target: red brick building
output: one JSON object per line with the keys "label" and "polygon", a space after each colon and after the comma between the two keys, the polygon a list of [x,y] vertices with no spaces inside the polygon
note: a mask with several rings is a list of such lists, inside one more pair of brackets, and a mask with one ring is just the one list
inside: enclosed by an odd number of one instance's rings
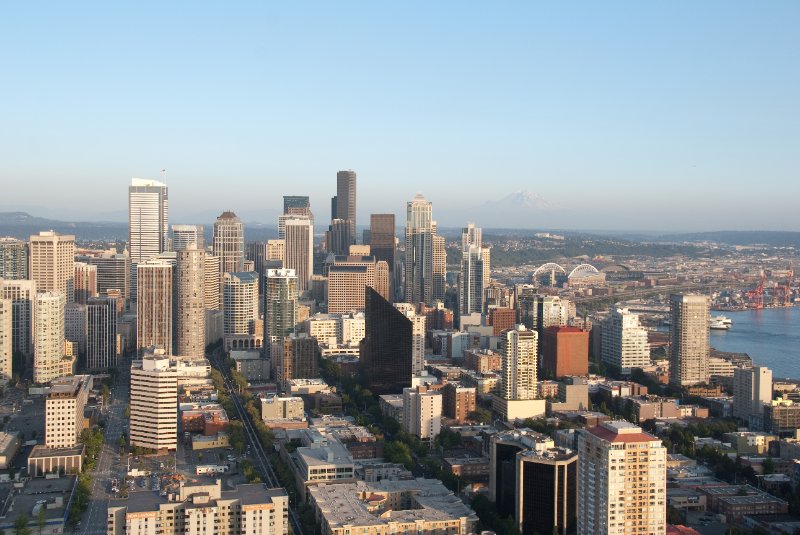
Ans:
{"label": "red brick building", "polygon": [[476,410],[476,389],[472,387],[465,387],[456,382],[452,382],[446,384],[442,390],[443,394],[443,401],[442,411],[444,416],[448,418],[454,419],[460,423],[466,422],[470,413]]}
{"label": "red brick building", "polygon": [[493,336],[499,336],[503,331],[514,328],[516,321],[516,311],[511,308],[491,308],[489,311],[489,321],[493,328]]}
{"label": "red brick building", "polygon": [[541,342],[541,363],[543,371],[556,378],[574,375],[582,376],[588,373],[589,333],[576,327],[565,327],[553,326],[545,329]]}

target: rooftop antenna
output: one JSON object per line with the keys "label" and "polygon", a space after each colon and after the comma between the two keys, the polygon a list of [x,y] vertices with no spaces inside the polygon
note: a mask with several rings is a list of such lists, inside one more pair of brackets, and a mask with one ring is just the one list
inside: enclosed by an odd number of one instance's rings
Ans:
{"label": "rooftop antenna", "polygon": [[166,183],[166,169],[162,169],[160,172],[161,181],[164,183]]}

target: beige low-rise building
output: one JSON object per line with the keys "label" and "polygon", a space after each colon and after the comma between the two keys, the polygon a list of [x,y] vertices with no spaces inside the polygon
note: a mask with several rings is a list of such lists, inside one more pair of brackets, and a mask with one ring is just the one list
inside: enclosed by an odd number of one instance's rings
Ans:
{"label": "beige low-rise building", "polygon": [[418,478],[411,480],[385,480],[373,483],[359,482],[335,485],[319,485],[309,489],[309,501],[314,510],[322,535],[348,535],[354,533],[376,535],[434,533],[445,533],[449,535],[463,535],[476,532],[478,518],[474,511],[443,485],[439,480]]}
{"label": "beige low-rise building", "polygon": [[284,489],[265,489],[262,484],[237,485],[234,489],[224,491],[219,478],[214,484],[189,484],[181,482],[177,493],[162,497],[150,492],[134,492],[125,500],[114,500],[109,503],[107,513],[107,534],[112,535],[207,535],[211,533],[218,535],[288,535],[288,496]]}
{"label": "beige low-rise building", "polygon": [[301,397],[295,397],[270,396],[261,399],[261,415],[263,421],[282,419],[294,419],[301,420],[305,419],[304,403]]}

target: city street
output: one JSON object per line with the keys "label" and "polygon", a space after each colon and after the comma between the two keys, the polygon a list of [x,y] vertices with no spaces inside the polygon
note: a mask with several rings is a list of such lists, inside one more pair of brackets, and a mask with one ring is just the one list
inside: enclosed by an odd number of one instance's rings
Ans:
{"label": "city street", "polygon": [[[106,516],[109,500],[114,497],[110,491],[110,483],[112,478],[120,476],[119,438],[124,428],[126,420],[124,413],[128,398],[129,380],[129,374],[122,371],[112,392],[112,399],[106,410],[105,444],[98,459],[96,468],[93,472],[92,494],[88,508],[82,518],[81,523],[76,532],[80,535],[104,535],[107,531],[107,520]],[[120,368],[124,369],[125,363]]]}

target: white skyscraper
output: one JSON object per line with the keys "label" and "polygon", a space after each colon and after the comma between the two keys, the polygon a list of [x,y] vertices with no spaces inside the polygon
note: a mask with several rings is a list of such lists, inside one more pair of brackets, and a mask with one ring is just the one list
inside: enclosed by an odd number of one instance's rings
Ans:
{"label": "white skyscraper", "polygon": [[204,227],[201,225],[172,225],[172,250],[176,252],[188,249],[198,249],[205,250]]}
{"label": "white skyscraper", "polygon": [[29,271],[30,279],[36,282],[38,292],[49,291],[62,293],[65,297],[67,304],[74,302],[75,280],[75,235],[64,235],[51,231],[43,231],[36,235],[31,235],[29,245]]}
{"label": "white skyscraper", "polygon": [[650,353],[648,341],[647,330],[640,324],[638,315],[630,313],[628,309],[615,309],[602,321],[601,352],[601,361],[618,369],[624,374],[630,374],[633,368],[644,368],[650,364]]}
{"label": "white skyscraper", "polygon": [[220,258],[220,273],[244,271],[244,260],[245,256],[244,239],[244,226],[240,219],[232,211],[226,211],[221,214],[214,223],[213,230],[213,255]]}
{"label": "white skyscraper", "polygon": [[7,380],[11,378],[12,372],[12,343],[13,345],[12,312],[13,304],[11,300],[0,298],[0,378]]}
{"label": "white skyscraper", "polygon": [[147,179],[133,178],[129,191],[129,238],[128,247],[132,265],[148,260],[168,249],[169,238],[168,207],[168,190],[167,185],[161,182]]}
{"label": "white skyscraper", "polygon": [[139,446],[155,450],[175,450],[177,446],[177,424],[178,420],[177,401],[177,391],[178,373],[176,369],[170,366],[170,358],[161,354],[147,354],[142,360],[133,362],[131,367],[130,400],[130,441],[132,446]]}
{"label": "white skyscraper", "polygon": [[772,371],[766,367],[757,366],[750,368],[735,368],[733,377],[734,393],[733,415],[749,423],[753,417],[757,427],[763,417],[763,406],[770,403],[773,397],[773,384]]}
{"label": "white skyscraper", "polygon": [[34,351],[35,313],[35,302],[37,291],[36,282],[31,280],[6,280],[0,279],[0,298],[12,300],[13,318],[12,335],[13,351],[18,351],[28,357],[32,356]]}
{"label": "white skyscraper", "polygon": [[174,308],[175,320],[174,333],[175,355],[201,357],[205,354],[206,315],[205,310],[205,251],[193,247],[177,251],[177,260],[173,283],[175,299]]}
{"label": "white skyscraper", "polygon": [[489,248],[482,248],[482,231],[472,223],[462,229],[462,249],[461,272],[459,284],[459,308],[462,315],[484,312],[483,308],[484,291],[489,280]]}

